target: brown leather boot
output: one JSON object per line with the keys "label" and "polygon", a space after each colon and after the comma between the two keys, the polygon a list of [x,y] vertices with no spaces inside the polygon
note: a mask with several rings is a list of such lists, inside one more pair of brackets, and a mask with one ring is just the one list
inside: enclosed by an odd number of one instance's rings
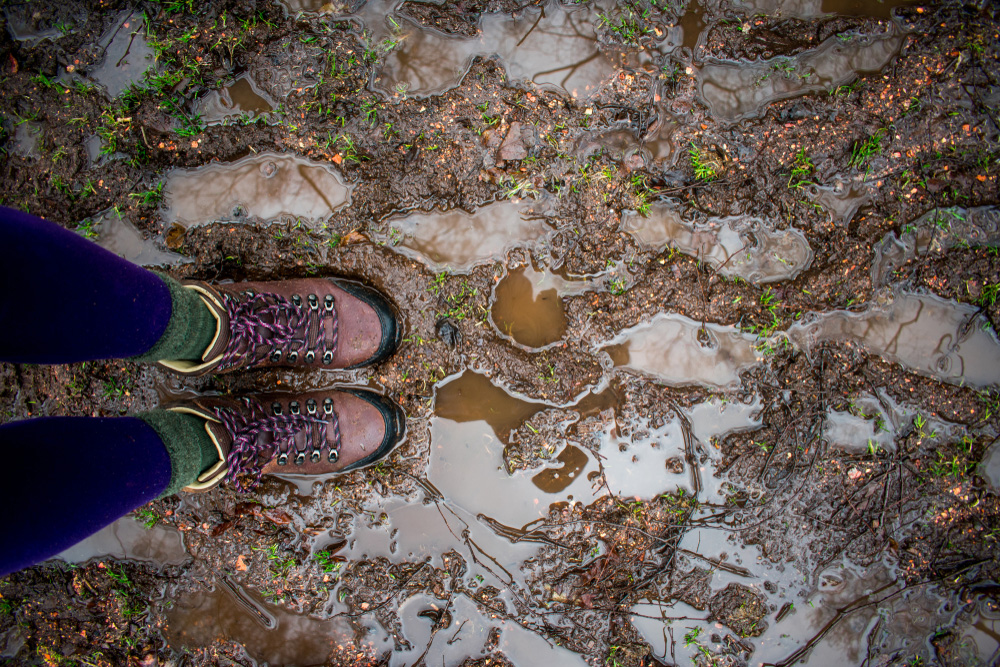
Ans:
{"label": "brown leather boot", "polygon": [[198,292],[218,322],[217,334],[200,362],[161,360],[162,367],[184,375],[199,375],[265,367],[354,368],[379,362],[394,353],[402,333],[395,310],[381,293],[360,283],[338,278],[312,278],[269,282],[251,282],[211,285],[199,282],[186,282],[185,286]]}
{"label": "brown leather boot", "polygon": [[221,397],[203,397],[169,409],[205,418],[207,430],[219,453],[219,463],[202,473],[196,483],[185,488],[190,491],[200,491],[214,487],[224,479],[232,481],[237,490],[246,491],[257,485],[263,474],[321,475],[354,471],[382,460],[399,444],[405,432],[404,412],[391,400],[371,391],[352,388],[299,394],[270,394],[239,398]]}

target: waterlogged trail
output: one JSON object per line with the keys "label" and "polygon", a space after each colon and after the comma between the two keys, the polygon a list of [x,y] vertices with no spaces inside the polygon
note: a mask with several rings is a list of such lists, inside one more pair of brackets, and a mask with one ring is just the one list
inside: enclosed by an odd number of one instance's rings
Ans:
{"label": "waterlogged trail", "polygon": [[184,278],[234,280],[344,274],[379,287],[397,301],[406,335],[397,355],[367,371],[254,372],[221,378],[183,379],[120,360],[54,367],[0,365],[2,421],[45,415],[121,415],[202,394],[367,386],[391,396],[408,414],[405,443],[378,467],[338,478],[271,477],[252,495],[224,488],[152,502],[51,561],[0,581],[0,657],[14,664],[529,665],[990,665],[1000,658],[997,536],[1000,532],[1000,322],[998,16],[987,4],[754,0],[428,3],[233,0],[225,3],[148,2],[135,7],[46,2],[2,7],[2,202],[50,218],[135,262]]}

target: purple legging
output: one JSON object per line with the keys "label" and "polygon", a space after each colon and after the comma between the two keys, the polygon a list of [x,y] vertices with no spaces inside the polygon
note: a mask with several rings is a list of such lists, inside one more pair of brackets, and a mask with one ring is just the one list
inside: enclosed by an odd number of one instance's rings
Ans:
{"label": "purple legging", "polygon": [[[63,363],[134,356],[148,351],[161,337],[172,313],[169,289],[157,275],[128,262],[72,232],[28,214],[0,207],[0,296],[0,361],[23,363]],[[50,557],[159,495],[170,481],[172,463],[158,434],[142,420],[128,417],[116,418],[41,417],[0,426],[0,577]]]}

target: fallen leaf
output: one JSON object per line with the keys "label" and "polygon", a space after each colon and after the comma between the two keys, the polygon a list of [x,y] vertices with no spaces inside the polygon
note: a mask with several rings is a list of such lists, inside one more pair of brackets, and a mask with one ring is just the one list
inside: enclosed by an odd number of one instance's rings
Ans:
{"label": "fallen leaf", "polygon": [[238,556],[235,566],[236,571],[247,571],[247,566],[245,562],[245,556],[242,554]]}

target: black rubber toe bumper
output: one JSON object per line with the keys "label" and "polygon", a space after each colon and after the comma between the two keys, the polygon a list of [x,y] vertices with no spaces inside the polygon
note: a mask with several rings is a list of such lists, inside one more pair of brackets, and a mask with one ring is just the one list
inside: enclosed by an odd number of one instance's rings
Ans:
{"label": "black rubber toe bumper", "polygon": [[405,413],[395,402],[390,399],[372,391],[361,389],[346,389],[344,390],[366,401],[378,409],[385,422],[385,435],[381,443],[372,454],[343,469],[343,472],[353,471],[376,463],[391,453],[402,440],[405,434]]}
{"label": "black rubber toe bumper", "polygon": [[382,335],[379,347],[370,358],[351,367],[352,369],[378,363],[393,354],[400,344],[402,336],[402,330],[396,310],[387,298],[382,293],[375,289],[358,282],[341,278],[329,278],[335,285],[371,306],[376,312],[380,322]]}

